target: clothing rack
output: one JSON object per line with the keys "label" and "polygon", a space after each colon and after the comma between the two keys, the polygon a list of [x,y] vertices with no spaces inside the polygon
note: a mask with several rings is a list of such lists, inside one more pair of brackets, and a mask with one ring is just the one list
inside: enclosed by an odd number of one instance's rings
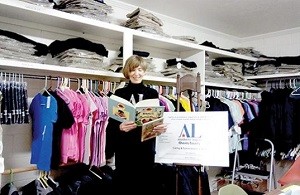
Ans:
{"label": "clothing rack", "polygon": [[[67,81],[68,86],[71,82],[74,83],[81,84],[85,83],[84,87],[85,86],[89,86],[89,88],[93,88],[94,85],[95,89],[100,85],[102,85],[102,89],[108,90],[115,89],[119,84],[124,82],[116,81],[109,81],[98,79],[75,78],[66,77],[62,76],[57,76],[45,75],[45,76],[30,74],[16,73],[4,72],[0,71],[0,81],[1,79],[1,78],[5,80],[11,80],[24,82],[24,79],[31,79],[44,80],[46,81],[45,85],[47,84],[47,80],[50,81],[59,81],[60,78],[62,80],[59,82],[63,82]],[[66,80],[63,79],[67,78],[66,79]]]}
{"label": "clothing rack", "polygon": [[206,88],[206,92],[205,96],[208,97],[212,96],[215,97],[235,98],[248,99],[261,99],[261,92],[251,92],[243,90],[229,89],[218,89],[207,87]]}
{"label": "clothing rack", "polygon": [[27,167],[23,167],[10,169],[3,170],[5,171],[1,174],[4,175],[8,175],[16,173],[20,173],[25,172],[34,171],[38,170],[36,166],[31,166]]}
{"label": "clothing rack", "polygon": [[68,78],[70,82],[78,82],[78,80],[79,78],[82,79],[96,81],[105,81],[107,80],[99,79],[91,79],[84,77],[72,78],[68,77],[67,75],[63,76],[59,76],[43,75],[28,74],[18,73],[10,72],[0,71],[1,74],[0,77],[4,78],[5,76],[6,78],[6,79],[14,77],[18,78],[20,77],[22,82],[22,78],[25,79],[38,79],[40,80],[48,78],[46,79],[51,80],[58,80],[60,78]]}

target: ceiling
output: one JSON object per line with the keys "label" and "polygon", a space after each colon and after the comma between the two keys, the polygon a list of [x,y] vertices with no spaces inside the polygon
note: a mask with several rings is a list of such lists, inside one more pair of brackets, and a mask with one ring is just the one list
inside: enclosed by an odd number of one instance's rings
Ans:
{"label": "ceiling", "polygon": [[289,29],[300,27],[300,0],[179,0],[120,0],[123,2],[137,6],[149,10],[198,25],[207,28],[220,32],[238,37],[243,38],[279,31]]}

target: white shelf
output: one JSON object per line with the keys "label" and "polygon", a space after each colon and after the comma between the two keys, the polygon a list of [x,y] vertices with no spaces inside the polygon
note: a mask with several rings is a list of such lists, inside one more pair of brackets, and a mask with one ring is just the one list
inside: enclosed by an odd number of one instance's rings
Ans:
{"label": "white shelf", "polygon": [[151,81],[151,83],[155,82],[168,85],[174,85],[174,87],[176,83],[176,79],[175,78],[161,77],[155,76],[145,75],[144,79],[143,80],[147,83],[149,81]]}
{"label": "white shelf", "polygon": [[122,40],[123,36],[124,27],[108,23],[93,19],[86,18],[78,15],[68,13],[53,9],[43,7],[16,0],[0,0],[0,16],[11,18],[23,21],[31,22],[35,23],[64,29],[71,30],[88,34],[106,37],[108,38]]}
{"label": "white shelf", "polygon": [[78,68],[70,67],[66,67],[55,65],[43,64],[28,62],[24,62],[13,60],[0,59],[0,70],[3,71],[14,72],[26,74],[37,75],[42,75],[49,76],[47,75],[56,76],[63,76],[67,77],[76,76],[82,78],[84,77],[97,79],[104,78],[108,78],[118,80],[124,79],[123,75],[120,73],[113,73],[115,72],[97,70]]}
{"label": "white shelf", "polygon": [[197,50],[201,51],[201,49],[198,44],[191,43],[184,41],[162,36],[149,33],[143,32],[136,30],[132,30],[133,36],[134,44],[138,44],[143,45],[154,47],[168,50],[173,51],[180,52],[193,50]]}
{"label": "white shelf", "polygon": [[[110,71],[86,69],[82,68],[66,67],[56,65],[44,64],[35,63],[29,62],[23,62],[15,60],[0,59],[0,71],[14,72],[19,73],[34,75],[42,75],[49,76],[47,75],[56,76],[61,76],[72,77],[76,76],[81,78],[83,77],[97,79],[104,78],[112,80],[120,81],[125,79],[122,73],[115,73]],[[169,85],[175,85],[177,79],[173,78],[154,76],[150,76],[146,75],[144,78],[144,82],[159,83],[163,83]]]}
{"label": "white shelf", "polygon": [[[0,70],[3,71],[14,72],[26,74],[31,74],[42,75],[49,76],[47,75],[58,76],[72,76],[93,78],[97,79],[104,78],[108,78],[112,80],[124,80],[123,73],[115,73],[110,71],[86,69],[82,68],[66,67],[56,65],[44,64],[35,63],[29,62],[23,62],[14,60],[0,59]],[[143,80],[147,83],[148,82],[155,83],[155,82],[168,85],[175,85],[176,81],[175,78],[162,77],[156,76],[146,75]],[[263,89],[256,87],[251,88],[243,86],[233,85],[229,85],[220,83],[204,82],[205,86],[217,87],[234,89],[247,90],[260,91]]]}
{"label": "white shelf", "polygon": [[300,76],[300,72],[296,73],[284,73],[268,75],[264,75],[250,76],[244,76],[245,79],[250,80],[268,79],[277,78],[285,78],[294,77],[298,77]]}
{"label": "white shelf", "polygon": [[201,46],[200,44],[201,49],[206,51],[207,53],[208,51],[209,56],[213,59],[221,57],[230,58],[234,58],[241,59],[249,61],[257,61],[257,58],[252,57],[239,54],[232,52],[227,51],[213,48],[205,46]]}
{"label": "white shelf", "polygon": [[264,89],[256,87],[251,87],[251,88],[243,86],[237,85],[230,85],[219,83],[205,82],[205,86],[225,88],[234,89],[242,90],[261,91]]}

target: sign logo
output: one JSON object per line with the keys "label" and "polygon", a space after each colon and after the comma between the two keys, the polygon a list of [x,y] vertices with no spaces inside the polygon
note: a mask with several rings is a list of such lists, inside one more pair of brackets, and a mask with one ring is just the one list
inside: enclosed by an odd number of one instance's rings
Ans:
{"label": "sign logo", "polygon": [[195,124],[196,123],[192,123],[190,124],[184,124],[180,134],[179,137],[180,138],[194,138],[196,137]]}

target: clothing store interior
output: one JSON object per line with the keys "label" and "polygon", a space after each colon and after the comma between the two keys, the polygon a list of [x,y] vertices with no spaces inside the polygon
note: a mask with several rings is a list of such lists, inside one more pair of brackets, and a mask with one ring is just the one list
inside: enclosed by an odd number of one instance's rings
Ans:
{"label": "clothing store interior", "polygon": [[0,195],[86,195],[91,194],[122,195],[241,195],[245,194],[290,195],[300,195],[300,71],[300,0],[281,1],[265,0],[240,1],[202,0],[177,1],[165,0],[140,1],[136,0],[0,0],[0,98],[1,102],[0,127]]}

